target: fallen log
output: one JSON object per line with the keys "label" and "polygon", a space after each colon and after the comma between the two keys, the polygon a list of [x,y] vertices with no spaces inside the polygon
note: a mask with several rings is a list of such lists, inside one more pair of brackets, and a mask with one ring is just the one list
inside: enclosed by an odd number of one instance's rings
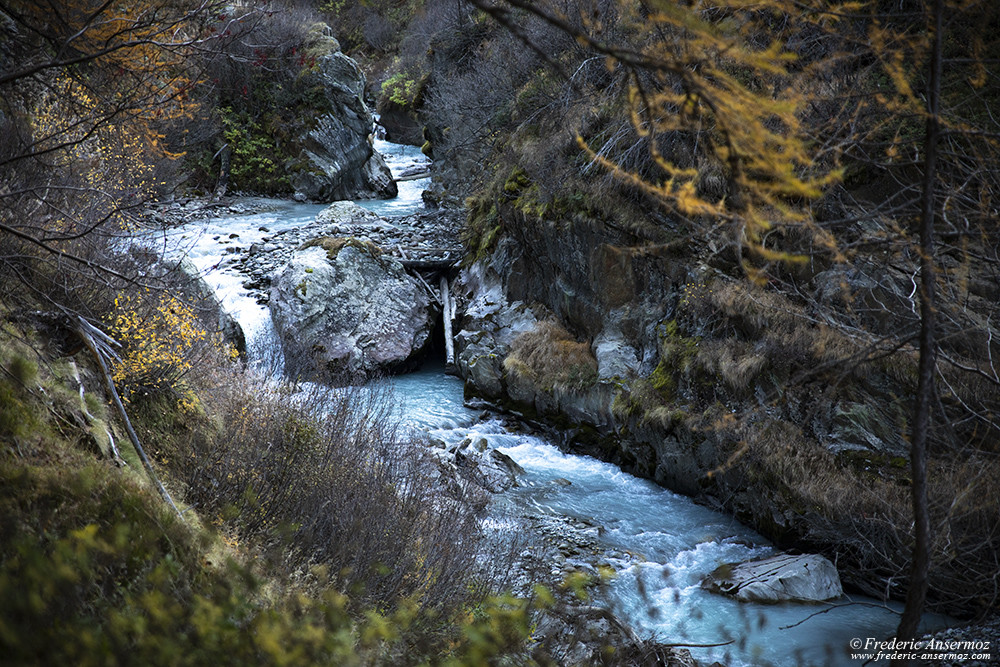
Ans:
{"label": "fallen log", "polygon": [[442,259],[403,259],[399,260],[404,268],[414,270],[443,271],[458,267],[460,261],[449,257]]}
{"label": "fallen log", "polygon": [[446,373],[452,373],[455,369],[454,344],[452,333],[452,319],[453,315],[452,300],[450,295],[448,277],[443,274],[440,279],[440,289],[442,308],[442,318],[444,329],[444,334],[446,354]]}
{"label": "fallen log", "polygon": [[77,323],[76,332],[95,359],[98,365],[114,404],[124,424],[127,433],[138,455],[147,474],[163,499],[177,514],[183,523],[184,517],[157,476],[142,446],[127,414],[110,373],[105,356],[115,356],[111,345],[118,345],[115,341],[81,317],[77,316]]}

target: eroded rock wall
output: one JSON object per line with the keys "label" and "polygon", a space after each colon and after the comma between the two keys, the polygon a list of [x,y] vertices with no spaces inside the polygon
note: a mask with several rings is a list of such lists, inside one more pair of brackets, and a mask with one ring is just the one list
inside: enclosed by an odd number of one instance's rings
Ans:
{"label": "eroded rock wall", "polygon": [[[514,209],[499,212],[505,223],[502,236],[485,256],[464,271],[458,290],[466,310],[456,339],[458,364],[469,394],[484,396],[550,426],[565,446],[611,461],[634,473],[728,511],[786,547],[815,549],[838,561],[847,584],[879,596],[906,566],[905,533],[877,535],[879,554],[863,546],[880,530],[870,515],[886,497],[906,512],[905,447],[898,433],[911,389],[908,355],[837,368],[833,362],[852,352],[851,341],[832,329],[809,322],[806,311],[788,299],[755,288],[743,278],[700,261],[695,247],[661,253],[662,247],[597,222],[529,219]],[[518,343],[554,324],[566,329],[569,337],[548,342],[553,355],[581,346],[589,350],[590,360],[574,359],[574,365],[596,369],[590,375],[537,363],[537,349],[521,352]],[[818,371],[803,382],[803,370]],[[873,570],[885,579],[874,585]]]}
{"label": "eroded rock wall", "polygon": [[383,159],[372,147],[373,116],[364,100],[365,77],[354,60],[337,50],[319,58],[315,67],[304,76],[304,84],[322,91],[323,99],[319,107],[324,110],[306,123],[308,130],[298,140],[302,150],[290,169],[290,182],[298,196],[315,201],[328,201],[370,198],[390,198],[396,196],[396,185]]}

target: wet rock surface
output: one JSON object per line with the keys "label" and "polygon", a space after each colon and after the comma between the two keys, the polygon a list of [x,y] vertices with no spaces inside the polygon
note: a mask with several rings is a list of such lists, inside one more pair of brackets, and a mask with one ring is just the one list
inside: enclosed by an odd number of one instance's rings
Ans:
{"label": "wet rock surface", "polygon": [[712,592],[728,595],[745,602],[781,602],[785,601],[818,602],[833,599],[844,594],[836,567],[826,558],[813,554],[800,555],[782,554],[766,559],[721,566],[703,582],[703,587]]}
{"label": "wet rock surface", "polygon": [[235,195],[209,199],[193,197],[189,198],[180,198],[151,204],[139,217],[145,224],[170,228],[209,218],[242,215],[250,215],[275,210],[277,202],[270,199]]}
{"label": "wet rock surface", "polygon": [[462,251],[458,233],[463,215],[462,211],[427,211],[405,216],[384,218],[350,202],[339,202],[330,207],[336,209],[336,213],[322,212],[312,224],[289,230],[280,230],[247,247],[239,247],[233,262],[237,270],[248,277],[244,285],[262,304],[269,301],[269,290],[274,272],[287,263],[294,251],[306,241],[323,236],[351,237],[377,245],[386,256],[405,262],[412,260],[431,260],[453,263],[460,261]]}
{"label": "wet rock surface", "polygon": [[323,93],[324,99],[320,106],[328,112],[312,117],[308,132],[296,141],[303,147],[296,163],[289,166],[291,184],[298,195],[307,199],[319,201],[376,197],[389,198],[396,196],[397,189],[386,163],[372,147],[370,139],[374,124],[373,117],[364,100],[365,77],[355,61],[338,50],[322,57],[306,75],[307,83]]}
{"label": "wet rock surface", "polygon": [[[266,225],[258,229],[265,234],[258,242],[243,243],[238,235],[222,235],[216,238],[226,256],[226,263],[231,269],[245,276],[244,287],[262,304],[268,304],[273,274],[288,262],[294,251],[307,241],[322,236],[344,236],[374,243],[387,255],[404,262],[436,262],[450,265],[457,264],[462,256],[460,233],[465,211],[456,209],[441,209],[402,216],[383,217],[351,202],[335,202],[321,212],[313,222],[291,229],[271,231]],[[148,222],[162,227],[176,227],[210,218],[248,215],[274,211],[279,201],[258,198],[229,197],[216,201],[192,199],[159,204],[143,215]]]}
{"label": "wet rock surface", "polygon": [[[467,497],[475,494],[470,492],[470,487],[476,487],[490,493],[500,493],[518,485],[517,477],[524,473],[523,469],[507,455],[489,446],[485,438],[472,439],[466,438],[457,444],[449,446],[442,441],[432,441],[430,451],[437,461],[443,477],[449,480],[448,485],[455,497]],[[485,502],[487,497],[481,496]]]}

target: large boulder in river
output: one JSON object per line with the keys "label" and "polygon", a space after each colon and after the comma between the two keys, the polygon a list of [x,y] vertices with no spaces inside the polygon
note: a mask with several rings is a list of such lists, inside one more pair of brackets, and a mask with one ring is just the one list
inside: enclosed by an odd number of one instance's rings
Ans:
{"label": "large boulder in river", "polygon": [[292,374],[335,382],[359,381],[377,374],[406,371],[413,367],[430,339],[435,317],[428,294],[403,268],[399,262],[382,254],[375,244],[351,237],[323,237],[306,243],[294,252],[290,260],[273,278],[269,303],[272,317],[283,348],[287,371]]}
{"label": "large boulder in river", "polygon": [[817,602],[840,597],[843,592],[838,572],[832,562],[820,555],[800,555],[783,554],[765,559],[721,566],[709,575],[703,583],[703,587],[713,592],[729,595],[741,601],[752,602],[780,602],[784,601]]}
{"label": "large boulder in river", "polygon": [[316,35],[312,50],[316,56],[315,66],[303,74],[302,86],[317,91],[316,113],[308,119],[303,136],[297,137],[295,143],[301,146],[300,156],[289,165],[289,179],[298,196],[318,201],[396,197],[397,187],[383,158],[372,148],[371,135],[374,125],[372,114],[364,100],[365,77],[355,61],[339,51],[339,44],[330,36]]}

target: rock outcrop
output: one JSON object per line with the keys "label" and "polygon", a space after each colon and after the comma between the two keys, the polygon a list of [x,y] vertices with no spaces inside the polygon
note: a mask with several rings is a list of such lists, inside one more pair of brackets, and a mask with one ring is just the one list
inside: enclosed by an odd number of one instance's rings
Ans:
{"label": "rock outcrop", "polygon": [[837,569],[829,560],[819,555],[799,555],[783,554],[761,560],[721,566],[703,582],[704,589],[734,597],[738,600],[748,602],[820,602],[840,597],[843,593]]}
{"label": "rock outcrop", "polygon": [[275,276],[270,293],[270,310],[281,342],[287,369],[291,374],[337,382],[359,381],[378,374],[408,370],[415,365],[428,342],[434,325],[434,314],[428,294],[416,280],[407,274],[399,262],[383,254],[374,244],[351,237],[323,237],[306,243],[293,253],[290,260]]}
{"label": "rock outcrop", "polygon": [[163,272],[162,278],[168,281],[176,291],[180,293],[193,308],[199,319],[208,331],[220,333],[223,341],[233,347],[242,356],[246,356],[246,341],[243,329],[235,319],[224,307],[213,290],[205,280],[196,266],[189,259],[185,258],[177,261],[164,261],[159,268]]}
{"label": "rock outcrop", "polygon": [[[633,234],[626,225],[604,224],[580,210],[562,219],[535,217],[529,199],[498,204],[495,213],[482,212],[477,261],[464,272],[464,315],[456,339],[458,370],[466,381],[466,395],[481,396],[554,429],[557,442],[576,453],[588,453],[680,493],[698,497],[731,514],[783,547],[812,550],[835,559],[846,585],[873,596],[902,594],[897,581],[873,580],[867,559],[896,559],[887,568],[904,568],[904,551],[865,552],[864,542],[847,548],[841,536],[859,530],[844,518],[857,511],[853,500],[881,498],[878,486],[906,485],[906,445],[899,433],[907,414],[914,358],[906,351],[844,367],[845,360],[864,357],[862,344],[832,327],[809,324],[815,304],[837,304],[853,289],[858,321],[893,328],[896,320],[881,322],[873,304],[898,298],[900,281],[875,289],[867,278],[877,273],[867,266],[841,274],[819,265],[799,278],[815,290],[812,305],[799,303],[790,294],[753,285],[735,274],[732,259],[703,239],[685,245],[671,242],[669,220]],[[567,346],[588,346],[597,372],[574,384],[551,382],[514,353],[518,337],[551,320],[568,332]],[[864,530],[880,536],[884,527],[866,519]],[[838,493],[816,493],[818,486]]]}
{"label": "rock outcrop", "polygon": [[289,167],[289,180],[299,198],[321,201],[396,197],[397,189],[390,172],[383,159],[372,147],[371,139],[374,123],[372,114],[364,100],[365,77],[354,60],[340,52],[336,40],[326,37],[330,52],[317,58],[316,65],[305,77],[304,85],[314,87],[323,93],[319,106],[321,110],[307,125],[307,132],[297,140],[301,147],[299,157]]}
{"label": "rock outcrop", "polygon": [[467,380],[475,392],[487,398],[496,399],[502,396],[504,389],[502,381],[504,376],[503,361],[516,336],[531,330],[539,319],[523,302],[510,303],[505,295],[498,275],[485,263],[477,263],[462,273],[460,289],[466,301],[462,330],[456,335],[457,361],[461,376]]}

